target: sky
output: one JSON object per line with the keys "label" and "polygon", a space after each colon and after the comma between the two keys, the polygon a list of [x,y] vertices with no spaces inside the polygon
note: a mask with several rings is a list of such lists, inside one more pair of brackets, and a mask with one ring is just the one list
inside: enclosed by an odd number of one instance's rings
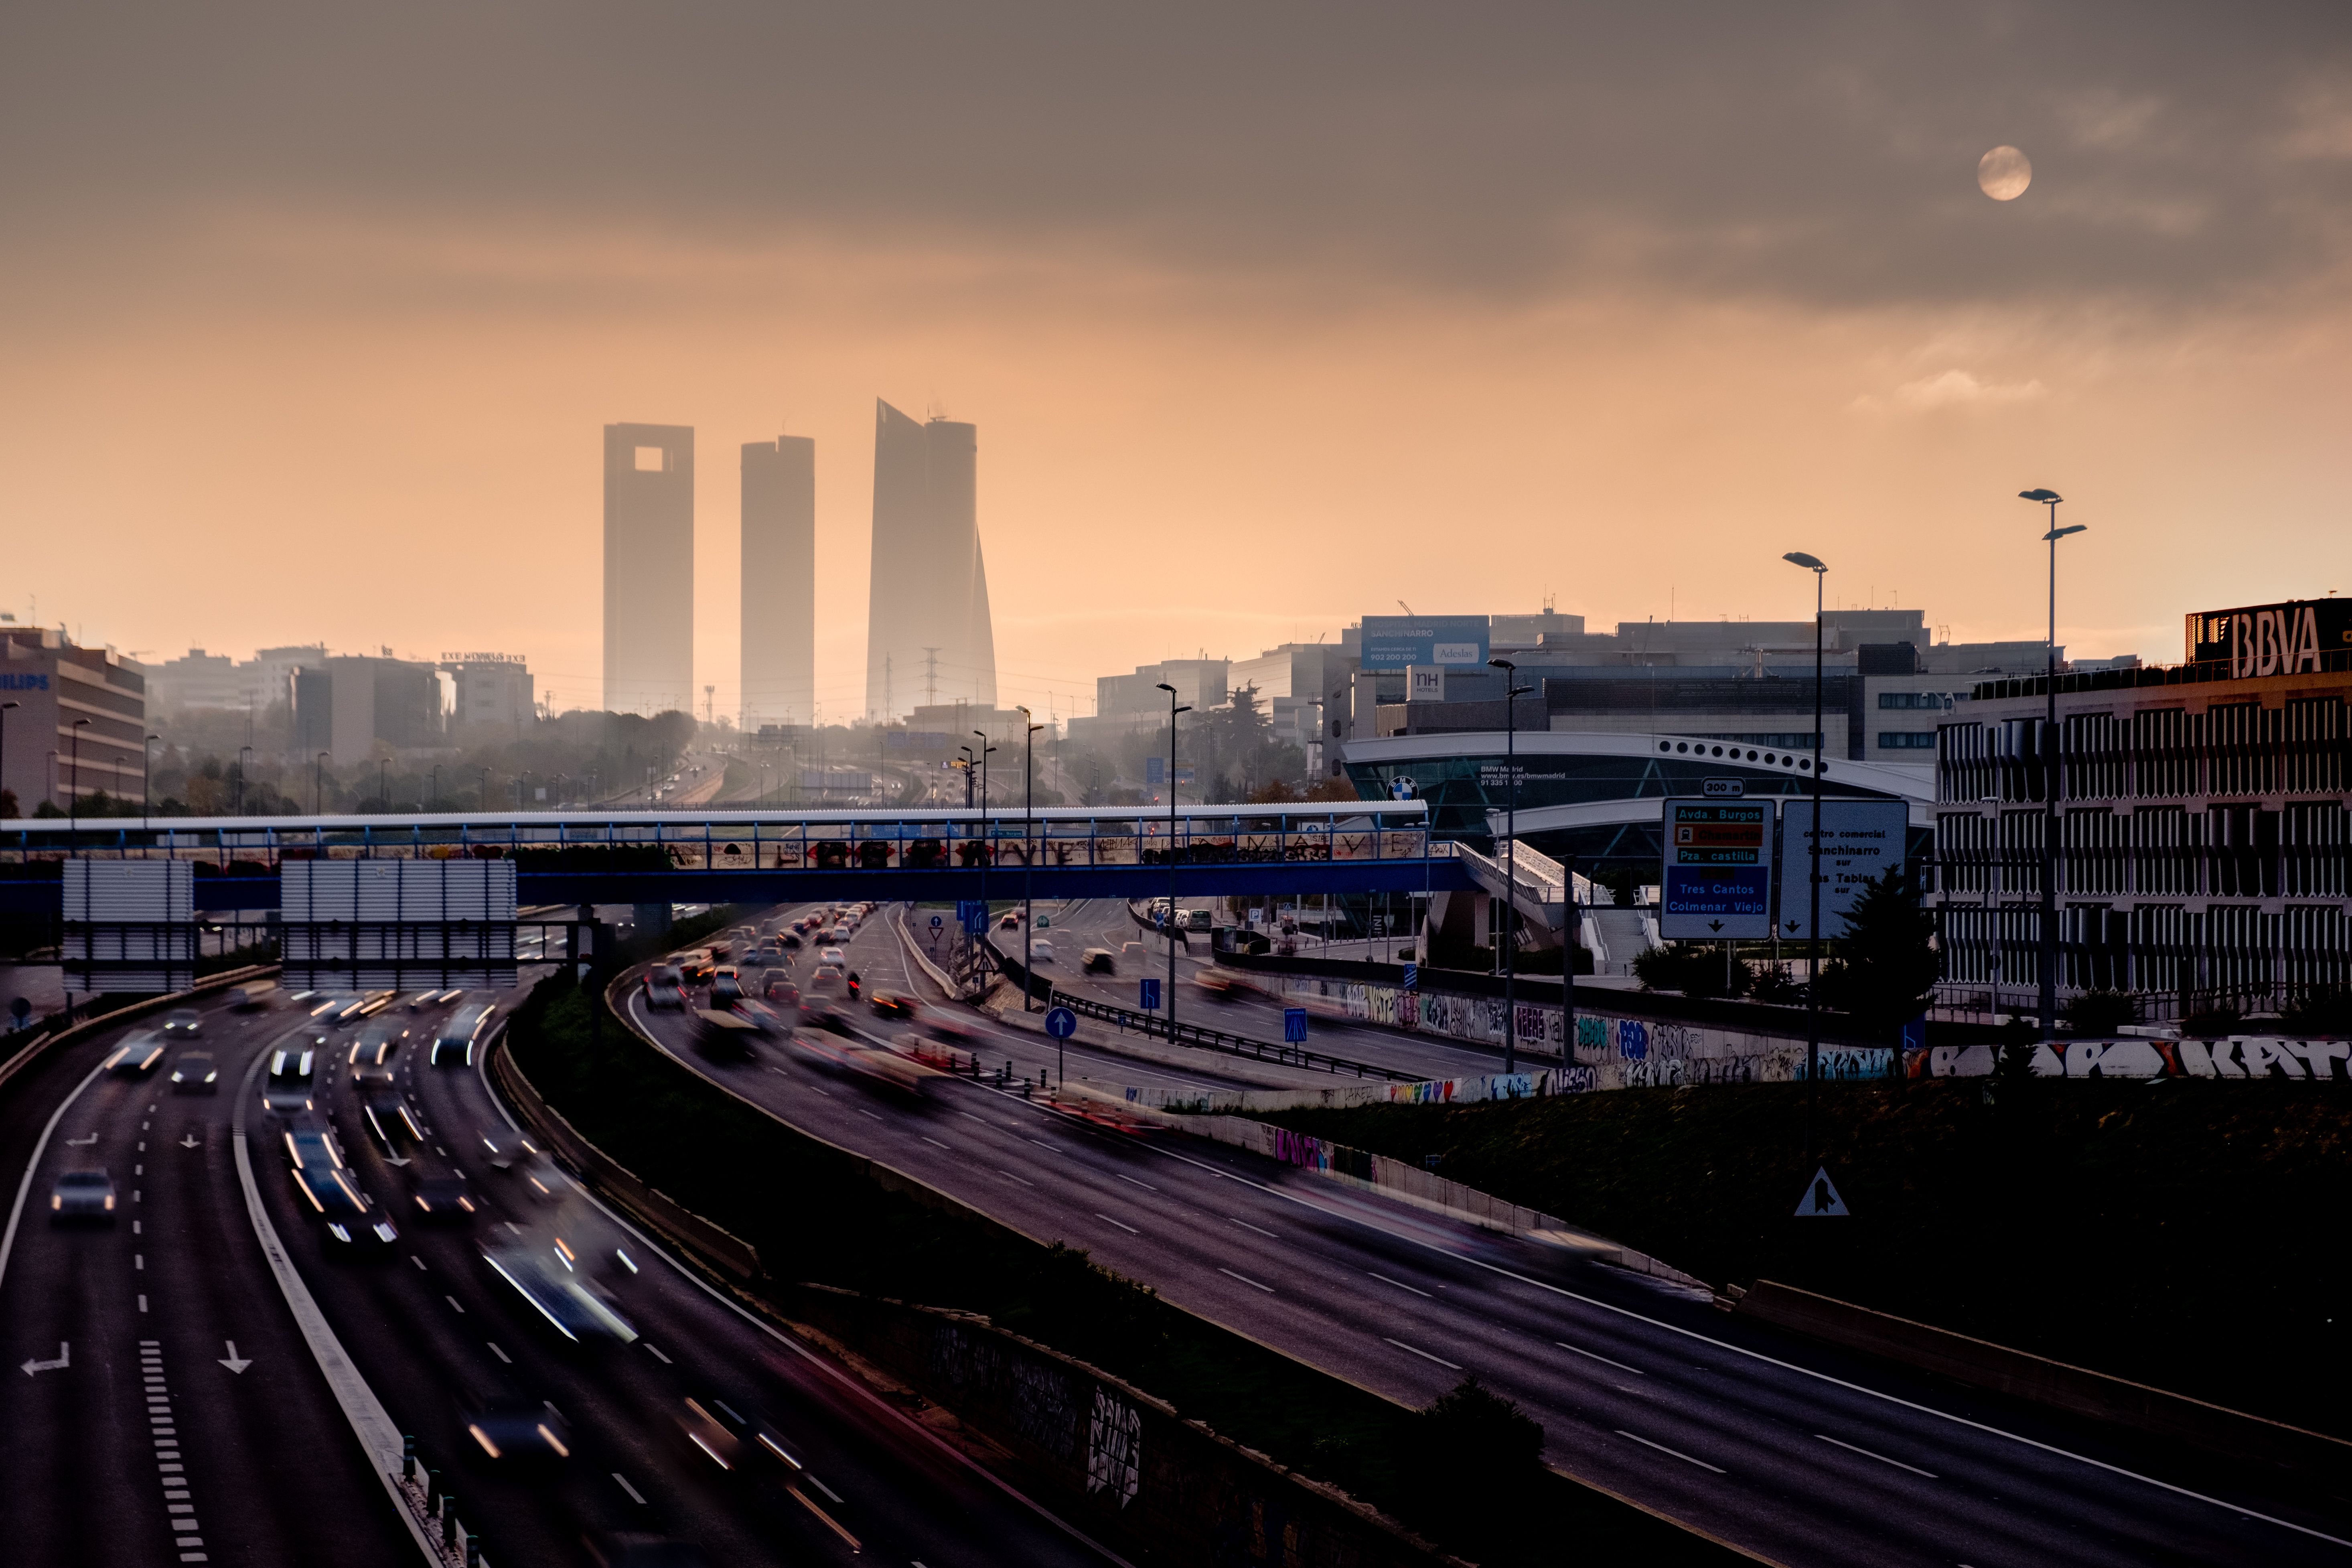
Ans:
{"label": "sky", "polygon": [[[2058,634],[2076,653],[2178,660],[2185,612],[2351,590],[2352,13],[2336,5],[1255,5],[316,4],[10,7],[0,35],[0,605],[146,658],[323,640],[338,651],[523,653],[559,708],[594,702],[601,660],[601,426],[628,419],[697,427],[697,679],[736,704],[736,447],[783,432],[817,439],[819,699],[833,720],[861,703],[875,398],[973,422],[1003,700],[1087,712],[1094,678],[1168,656],[1249,655],[1409,603],[1420,614],[1559,611],[1618,620],[1805,616],[1811,587],[1783,551],[1822,556],[1833,604],[1916,606],[1953,639],[2040,636],[2047,583],[2034,486],[2064,492]],[[1978,159],[1999,144],[2028,153],[2033,183],[2007,203],[1979,190]]]}

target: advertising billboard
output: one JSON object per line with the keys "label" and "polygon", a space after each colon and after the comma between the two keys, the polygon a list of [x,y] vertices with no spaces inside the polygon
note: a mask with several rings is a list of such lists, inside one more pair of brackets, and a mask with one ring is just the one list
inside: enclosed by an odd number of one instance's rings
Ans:
{"label": "advertising billboard", "polygon": [[2352,650],[2352,600],[2323,599],[2191,614],[2186,617],[2186,658],[2192,663],[2228,662],[2232,679],[2319,670],[2323,653]]}
{"label": "advertising billboard", "polygon": [[1486,616],[1366,616],[1360,629],[1361,668],[1367,670],[1405,670],[1414,666],[1483,667],[1489,656],[1489,623]]}
{"label": "advertising billboard", "polygon": [[[1846,916],[1862,886],[1905,861],[1909,812],[1904,801],[1829,799],[1822,803],[1821,912],[1823,937],[1833,939],[1846,934]],[[1810,799],[1790,799],[1782,807],[1778,933],[1785,940],[1803,940],[1811,935],[1812,848],[1811,836],[1813,805]]]}
{"label": "advertising billboard", "polygon": [[1771,934],[1770,914],[1773,810],[1771,802],[1670,798],[1664,802],[1659,933],[1665,940],[1762,939]]}

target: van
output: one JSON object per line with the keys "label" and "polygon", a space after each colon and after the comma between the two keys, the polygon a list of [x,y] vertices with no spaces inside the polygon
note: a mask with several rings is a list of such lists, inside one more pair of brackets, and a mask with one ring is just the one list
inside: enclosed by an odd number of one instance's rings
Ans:
{"label": "van", "polygon": [[466,1007],[454,1016],[434,1040],[429,1058],[431,1066],[453,1065],[468,1066],[473,1065],[476,1045],[487,1029],[495,1009],[493,1005],[485,1004]]}
{"label": "van", "polygon": [[233,1009],[243,1011],[261,1009],[269,1005],[272,996],[279,988],[275,981],[258,980],[232,987],[227,994],[228,1003]]}

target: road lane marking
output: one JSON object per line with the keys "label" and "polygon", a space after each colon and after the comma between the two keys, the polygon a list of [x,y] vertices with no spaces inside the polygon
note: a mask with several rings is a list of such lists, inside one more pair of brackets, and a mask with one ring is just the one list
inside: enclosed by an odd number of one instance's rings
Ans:
{"label": "road lane marking", "polygon": [[645,1343],[646,1349],[665,1365],[674,1364],[670,1358],[649,1342],[640,1342]]}
{"label": "road lane marking", "polygon": [[646,1499],[619,1472],[611,1472],[612,1478],[616,1483],[632,1500],[640,1506],[646,1506]]}
{"label": "road lane marking", "polygon": [[1555,1341],[1555,1344],[1570,1352],[1635,1375],[1648,1375],[1642,1370],[1567,1343]]}
{"label": "road lane marking", "polygon": [[445,1294],[445,1299],[452,1308],[461,1315],[465,1313],[466,1310],[453,1295]]}
{"label": "road lane marking", "polygon": [[984,1119],[971,1112],[960,1110],[958,1113],[976,1121],[980,1121],[984,1125],[988,1125]]}
{"label": "road lane marking", "polygon": [[144,1265],[143,1258],[143,1254],[134,1254],[134,1270],[139,1271],[143,1271]]}
{"label": "road lane marking", "polygon": [[1151,1192],[1157,1193],[1161,1190],[1149,1184],[1121,1173],[1114,1173],[1121,1180]]}
{"label": "road lane marking", "polygon": [[512,1358],[506,1352],[494,1342],[485,1342],[488,1348],[505,1364],[512,1364]]}
{"label": "road lane marking", "polygon": [[1815,1433],[1817,1439],[1887,1465],[1903,1469],[1929,1479],[1940,1479],[1934,1473],[1828,1436],[1829,1435]]}
{"label": "road lane marking", "polygon": [[143,1314],[149,1311],[148,1299],[146,1295],[142,1294],[138,1296],[138,1310]]}
{"label": "road lane marking", "polygon": [[807,1479],[831,1500],[838,1505],[845,1504],[845,1500],[813,1473],[808,1473]]}
{"label": "road lane marking", "polygon": [[134,1236],[142,1235],[142,1225],[141,1221],[133,1220],[132,1228]]}
{"label": "road lane marking", "polygon": [[1123,1230],[1127,1231],[1130,1234],[1139,1236],[1140,1232],[1136,1228],[1097,1210],[1096,1217],[1101,1218]]}
{"label": "road lane marking", "polygon": [[944,1151],[953,1152],[950,1146],[926,1135],[919,1135],[922,1141]]}
{"label": "road lane marking", "polygon": [[428,1269],[428,1266],[421,1257],[411,1254],[411,1260],[421,1272]]}
{"label": "road lane marking", "polygon": [[1253,1225],[1236,1216],[1228,1216],[1232,1223],[1270,1238],[1279,1239],[1276,1233]]}
{"label": "road lane marking", "polygon": [[1433,1299],[1431,1292],[1409,1285],[1376,1272],[1368,1270],[1368,1276],[1375,1279],[1409,1291],[1425,1299]]}
{"label": "road lane marking", "polygon": [[1398,1340],[1383,1336],[1385,1342],[1417,1356],[1454,1370],[1462,1370],[1460,1365]]}
{"label": "road lane marking", "polygon": [[859,1113],[866,1115],[870,1118],[878,1121],[887,1120],[881,1116],[863,1107],[858,1107]]}
{"label": "road lane marking", "polygon": [[1723,1468],[1707,1463],[1693,1457],[1622,1429],[1616,1429],[1618,1435],[1699,1468],[1718,1475],[1727,1474]]}
{"label": "road lane marking", "polygon": [[832,1098],[830,1091],[814,1084],[810,1086],[814,1091],[827,1098]]}
{"label": "road lane marking", "polygon": [[1219,1271],[1239,1281],[1267,1293],[1276,1293],[1276,1288],[1260,1282],[1225,1268],[1220,1267]]}
{"label": "road lane marking", "polygon": [[1009,1179],[1025,1186],[1034,1187],[1034,1184],[1010,1172],[1000,1169],[1000,1173]]}

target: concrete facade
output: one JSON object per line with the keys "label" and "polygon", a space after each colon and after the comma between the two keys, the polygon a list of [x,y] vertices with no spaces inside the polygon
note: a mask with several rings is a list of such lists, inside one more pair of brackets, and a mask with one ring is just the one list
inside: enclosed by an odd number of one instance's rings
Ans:
{"label": "concrete facade", "polygon": [[998,700],[992,629],[983,552],[976,519],[976,426],[936,417],[921,424],[877,399],[875,452],[872,545],[865,714],[871,722],[901,719],[919,705],[937,706],[961,700],[992,710]]}
{"label": "concrete facade", "polygon": [[741,447],[740,539],[740,729],[748,734],[768,724],[807,724],[814,721],[815,704],[814,627],[815,581],[814,536],[814,444],[813,438],[786,436]]}
{"label": "concrete facade", "polygon": [[612,710],[646,714],[693,710],[694,433],[691,427],[623,422],[604,428],[604,706]]}
{"label": "concrete facade", "polygon": [[144,679],[110,649],[79,647],[56,629],[0,627],[0,701],[14,705],[0,715],[0,786],[14,794],[19,816],[32,816],[44,802],[69,811],[69,798],[100,793],[117,800],[143,801],[147,701]]}

